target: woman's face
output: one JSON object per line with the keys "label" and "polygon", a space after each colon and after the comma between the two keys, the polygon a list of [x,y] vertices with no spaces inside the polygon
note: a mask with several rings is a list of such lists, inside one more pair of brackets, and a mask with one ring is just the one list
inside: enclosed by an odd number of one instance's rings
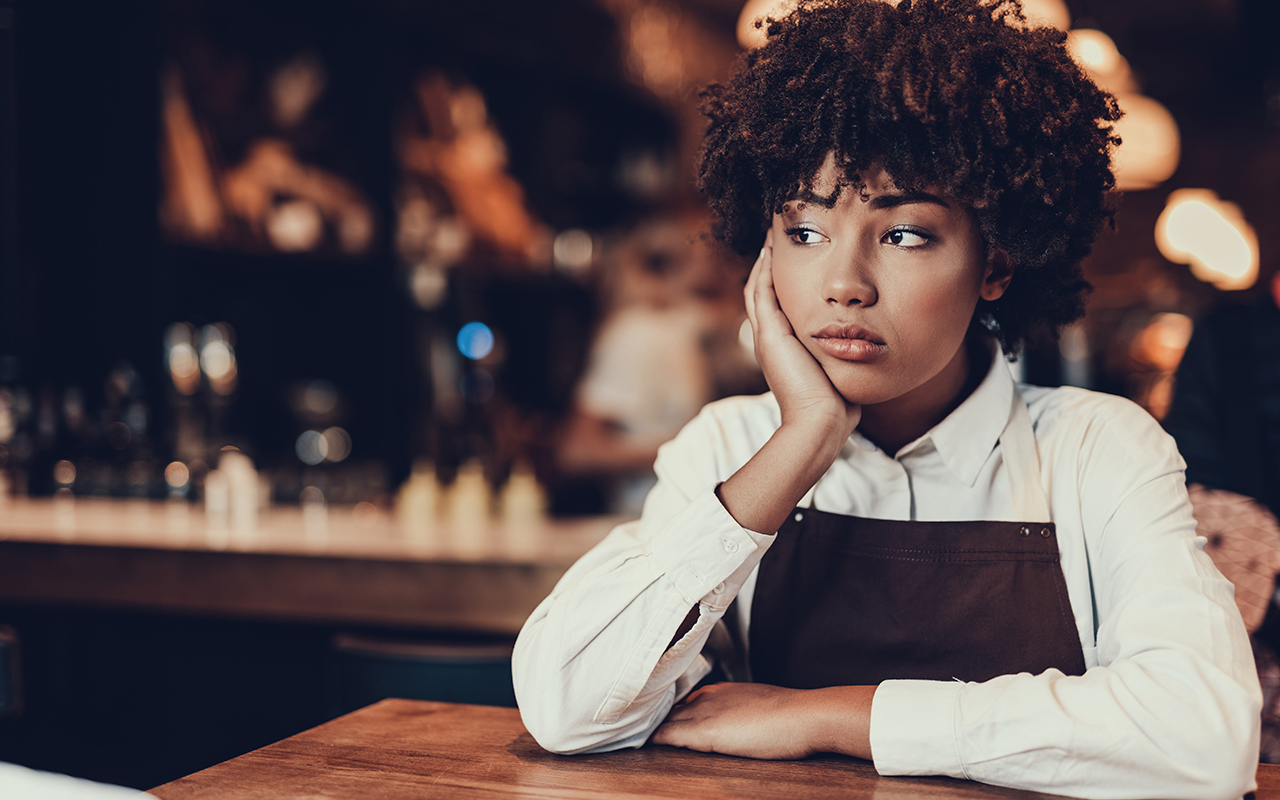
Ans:
{"label": "woman's face", "polygon": [[[866,200],[847,186],[833,208],[792,200],[773,220],[773,276],[777,297],[797,336],[825,371],[839,392],[849,401],[869,406],[906,399],[924,407],[950,404],[968,377],[968,362],[963,343],[979,297],[993,300],[1002,295],[1010,277],[1002,257],[988,262],[972,210],[938,193],[903,193],[883,169],[874,168],[864,175]],[[826,195],[835,187],[838,175],[831,157],[820,173],[815,192]]]}

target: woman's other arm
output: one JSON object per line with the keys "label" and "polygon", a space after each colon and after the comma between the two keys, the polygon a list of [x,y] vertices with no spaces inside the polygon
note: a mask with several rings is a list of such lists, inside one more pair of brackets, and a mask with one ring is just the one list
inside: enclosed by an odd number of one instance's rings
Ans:
{"label": "woman's other arm", "polygon": [[[1229,583],[1215,570],[1196,535],[1182,476],[1182,462],[1171,440],[1146,413],[1126,400],[1085,393],[1067,393],[1077,407],[1061,412],[1075,421],[1056,423],[1064,433],[1049,447],[1041,438],[1042,456],[1058,465],[1052,471],[1054,518],[1078,517],[1083,527],[1096,620],[1096,663],[1084,676],[1065,676],[1053,669],[1040,675],[1007,675],[982,683],[887,681],[879,686],[872,706],[871,745],[877,769],[884,774],[945,774],[994,784],[1085,797],[1235,798],[1251,788],[1258,755],[1261,695],[1249,644]],[[1067,507],[1066,496],[1075,497],[1076,508]],[[1075,468],[1062,465],[1067,453]]]}

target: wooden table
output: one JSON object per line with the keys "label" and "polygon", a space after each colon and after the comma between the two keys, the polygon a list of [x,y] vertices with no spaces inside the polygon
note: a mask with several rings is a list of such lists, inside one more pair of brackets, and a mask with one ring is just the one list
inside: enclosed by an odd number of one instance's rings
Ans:
{"label": "wooden table", "polygon": [[443,521],[414,530],[374,507],[331,507],[318,516],[296,507],[273,508],[248,529],[210,523],[200,506],[165,502],[72,498],[17,500],[0,497],[0,602],[335,624],[514,634],[567,568],[621,519],[608,517],[540,521],[518,526],[483,521],[461,528]]}
{"label": "wooden table", "polygon": [[[759,761],[655,746],[600,755],[557,757],[540,748],[522,726],[515,709],[388,699],[287,739],[151,790],[161,800],[329,798],[572,798],[696,798],[700,800],[840,797],[884,800],[1008,798],[1048,798],[1057,796],[999,788],[950,778],[883,778],[867,761],[828,755],[797,762]],[[1259,769],[1259,800],[1280,799],[1280,767],[1264,766]]]}

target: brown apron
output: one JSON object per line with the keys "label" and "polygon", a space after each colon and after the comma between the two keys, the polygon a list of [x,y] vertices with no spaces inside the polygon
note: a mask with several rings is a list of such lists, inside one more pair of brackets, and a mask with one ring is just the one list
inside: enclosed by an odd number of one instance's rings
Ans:
{"label": "brown apron", "polygon": [[749,656],[752,681],[796,688],[876,684],[894,678],[977,681],[1018,672],[1040,673],[1052,667],[1073,675],[1083,674],[1086,667],[1061,565],[1056,533],[1039,478],[1039,460],[1025,403],[1015,387],[1011,416],[1000,441],[1013,492],[1015,515],[1036,522],[970,521],[920,522],[865,519],[800,507],[783,526],[760,564],[750,611]]}

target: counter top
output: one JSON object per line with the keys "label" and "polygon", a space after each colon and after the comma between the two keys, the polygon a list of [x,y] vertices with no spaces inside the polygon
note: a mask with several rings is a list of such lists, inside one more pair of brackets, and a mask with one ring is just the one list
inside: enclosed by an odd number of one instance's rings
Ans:
{"label": "counter top", "polygon": [[0,499],[0,541],[31,542],[205,552],[231,552],[323,556],[359,559],[517,563],[568,567],[625,517],[590,517],[536,520],[520,525],[485,519],[462,525],[445,520],[410,530],[388,512],[368,504],[313,510],[294,506],[274,507],[261,514],[256,525],[249,527],[210,523],[201,506],[182,502],[89,498]]}
{"label": "counter top", "polygon": [[514,634],[566,569],[622,519],[607,516],[512,525],[483,520],[467,525],[441,523],[411,531],[375,507],[331,507],[322,513],[295,507],[271,508],[251,528],[211,524],[199,507],[181,503],[122,500],[57,498],[24,500],[7,499],[0,507],[0,602],[109,608],[336,624],[424,628]]}

